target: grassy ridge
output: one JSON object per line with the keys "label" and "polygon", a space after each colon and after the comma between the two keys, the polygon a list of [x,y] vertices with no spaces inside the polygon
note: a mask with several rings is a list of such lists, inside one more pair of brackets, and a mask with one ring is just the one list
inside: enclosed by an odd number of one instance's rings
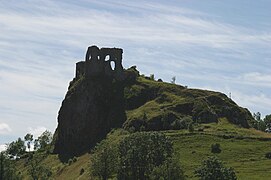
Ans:
{"label": "grassy ridge", "polygon": [[220,154],[216,154],[222,161],[226,162],[226,165],[234,168],[237,174],[238,179],[270,179],[271,172],[270,168],[271,164],[271,160],[265,158],[265,153],[271,151],[271,135],[252,129],[239,128],[238,126],[228,123],[224,118],[217,123],[199,125],[198,129],[204,128],[203,132],[188,133],[186,130],[178,131],[169,131],[165,133],[173,140],[175,149],[180,155],[180,162],[182,163],[185,173],[189,179],[197,179],[194,175],[194,171],[207,156],[215,155],[210,152],[212,143],[220,143],[222,151]]}
{"label": "grassy ridge", "polygon": [[[240,107],[233,101],[224,94],[217,92],[198,89],[191,89],[182,86],[164,82],[160,82],[146,78],[148,77],[139,76],[134,83],[126,87],[124,92],[125,104],[127,119],[123,126],[127,129],[132,127],[139,131],[142,126],[146,130],[158,130],[181,129],[186,128],[185,124],[190,124],[189,123],[188,118],[195,123],[204,123],[217,122],[219,118],[226,117],[231,123],[240,125],[243,127],[249,127],[254,121],[252,115],[247,109]],[[173,124],[184,124],[178,128]]]}
{"label": "grassy ridge", "polygon": [[[203,124],[196,126],[194,132],[189,132],[186,130],[172,130],[164,131],[168,137],[170,137],[174,143],[174,148],[176,152],[178,152],[183,169],[188,179],[197,179],[194,175],[194,170],[200,166],[201,162],[209,156],[214,155],[210,152],[212,143],[219,143],[221,146],[222,152],[216,155],[227,164],[226,165],[234,168],[237,174],[238,179],[265,180],[270,179],[271,171],[270,169],[271,165],[271,160],[265,158],[265,153],[270,152],[271,150],[271,135],[252,129],[241,128],[237,125],[230,124],[226,119],[219,119],[218,123]],[[41,163],[50,167],[53,172],[52,179],[89,179],[90,171],[90,154],[85,154],[69,165],[68,163],[62,164],[56,155],[48,155]],[[107,138],[114,143],[118,143],[123,137],[127,135],[127,132],[122,130],[115,130],[109,134]],[[25,175],[25,179],[30,179],[26,177],[28,165],[25,158],[17,162],[21,172]],[[80,172],[83,167],[85,172],[80,176]]]}

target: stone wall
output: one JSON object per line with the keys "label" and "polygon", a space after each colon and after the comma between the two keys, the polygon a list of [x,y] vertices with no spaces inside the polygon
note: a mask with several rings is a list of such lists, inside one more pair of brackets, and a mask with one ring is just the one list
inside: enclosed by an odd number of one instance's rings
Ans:
{"label": "stone wall", "polygon": [[74,78],[78,78],[81,76],[89,77],[100,76],[111,76],[119,80],[122,76],[123,71],[122,60],[122,56],[123,50],[119,48],[102,48],[100,49],[96,46],[89,46],[87,50],[85,58],[85,61],[78,62],[76,65],[76,77]]}

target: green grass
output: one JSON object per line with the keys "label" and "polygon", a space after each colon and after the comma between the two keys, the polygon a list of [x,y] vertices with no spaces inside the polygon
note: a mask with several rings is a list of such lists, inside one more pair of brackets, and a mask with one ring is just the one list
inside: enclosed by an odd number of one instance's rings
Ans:
{"label": "green grass", "polygon": [[[265,158],[265,153],[270,152],[271,150],[271,135],[269,134],[252,129],[239,128],[238,126],[228,123],[226,119],[221,119],[219,123],[203,124],[196,128],[200,129],[204,128],[204,131],[196,131],[190,134],[187,130],[173,131],[166,131],[167,135],[174,141],[174,146],[175,150],[180,156],[180,161],[188,179],[197,179],[194,175],[195,169],[200,166],[201,162],[209,156],[215,155],[220,159],[225,162],[225,165],[234,168],[237,174],[238,179],[249,179],[253,180],[260,179],[270,179],[271,169],[271,160]],[[211,153],[211,145],[218,142],[221,146],[222,152],[218,154]]]}
{"label": "green grass", "polygon": [[[241,125],[243,127],[249,127],[249,125],[253,120],[252,115],[245,109],[239,106],[224,94],[217,92],[198,89],[190,89],[179,85],[151,80],[150,80],[141,76],[137,78],[135,83],[129,86],[125,87],[124,95],[126,103],[126,107],[127,119],[124,125],[125,128],[128,129],[133,126],[137,129],[137,124],[145,124],[148,130],[156,130],[151,127],[159,127],[160,119],[164,118],[164,115],[170,114],[174,116],[176,120],[181,120],[187,116],[191,117],[196,122],[216,122],[218,118],[227,117],[232,123]],[[170,129],[171,126],[166,126],[159,129]]]}
{"label": "green grass", "polygon": [[[237,175],[238,179],[251,180],[266,180],[270,179],[271,169],[271,160],[265,158],[265,153],[271,152],[271,134],[269,134],[252,129],[241,128],[237,125],[231,124],[225,119],[220,119],[218,123],[201,124],[195,127],[195,132],[189,132],[186,130],[169,130],[164,132],[174,143],[175,152],[177,152],[180,158],[180,162],[187,178],[188,179],[197,179],[194,174],[195,169],[199,167],[202,161],[208,157],[215,155],[224,162],[226,166],[234,168]],[[89,179],[90,175],[90,164],[91,154],[86,154],[77,158],[77,162],[73,162],[71,165],[61,163],[59,160],[57,155],[50,155],[44,159],[41,163],[52,168],[53,174],[53,179]],[[107,138],[113,143],[119,143],[124,137],[128,135],[128,132],[123,130],[117,129],[108,134]],[[26,177],[28,167],[25,159],[18,161],[18,166],[23,175],[25,175],[25,179],[30,179]],[[211,145],[215,143],[219,143],[223,152],[217,154],[211,154]],[[85,171],[84,174],[80,176],[80,171],[83,167]]]}

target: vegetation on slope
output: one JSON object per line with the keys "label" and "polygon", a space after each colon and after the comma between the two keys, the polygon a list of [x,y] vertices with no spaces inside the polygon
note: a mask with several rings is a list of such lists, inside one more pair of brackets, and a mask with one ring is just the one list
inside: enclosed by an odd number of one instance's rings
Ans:
{"label": "vegetation on slope", "polygon": [[[240,127],[231,123],[226,119],[219,119],[217,123],[200,124],[194,127],[194,131],[190,133],[187,129],[181,130],[171,130],[163,131],[166,135],[173,143],[174,151],[179,154],[179,160],[182,169],[187,179],[198,179],[194,171],[199,168],[204,160],[209,156],[215,156],[226,163],[226,167],[233,167],[236,173],[238,179],[248,179],[254,180],[261,179],[269,179],[271,175],[267,172],[270,172],[271,160],[266,157],[266,153],[271,152],[271,135],[254,129],[249,129]],[[53,155],[51,154],[44,156],[44,159],[40,161],[40,164],[51,168],[52,174],[51,178],[56,179],[89,179],[91,172],[91,154],[88,153],[84,155],[76,158],[76,160],[71,159],[66,164],[60,161],[57,155]],[[115,130],[108,134],[107,139],[113,144],[117,144],[130,134],[129,132],[119,129],[120,130]],[[25,179],[30,179],[28,173],[29,165],[27,162],[27,157],[17,161],[17,167]],[[211,152],[211,146],[216,143],[220,144],[221,152],[215,154]]]}
{"label": "vegetation on slope", "polygon": [[[271,135],[254,129],[250,129],[251,125],[255,126],[256,123],[248,110],[240,107],[224,94],[217,92],[195,89],[191,89],[178,85],[156,81],[152,78],[140,76],[138,71],[133,67],[126,71],[128,79],[124,91],[125,106],[127,119],[122,128],[127,130],[120,129],[111,131],[107,136],[107,141],[113,144],[118,144],[135,131],[163,131],[166,135],[173,143],[173,150],[179,154],[178,160],[187,179],[197,179],[195,171],[208,156],[216,156],[228,165],[226,167],[233,167],[237,175],[238,179],[269,179],[270,174],[264,173],[270,170],[271,160],[268,158],[271,151],[270,147],[271,143]],[[60,161],[58,155],[52,155],[50,149],[47,151],[37,151],[33,154],[29,152],[22,156],[20,160],[15,161],[18,174],[25,179],[31,179],[31,168],[38,167],[43,170],[49,169],[48,174],[48,179],[89,179],[93,172],[93,168],[91,169],[92,160],[94,157],[92,153],[87,153],[81,156],[72,158],[66,162]],[[70,88],[69,93],[73,93],[78,85],[75,83]],[[221,151],[212,151],[213,146],[218,146]],[[35,162],[39,162],[36,166],[32,166]],[[111,177],[116,179],[116,174]],[[158,167],[163,169],[163,165]]]}
{"label": "vegetation on slope", "polygon": [[251,114],[247,109],[240,107],[232,100],[222,93],[197,89],[191,89],[179,85],[157,81],[148,77],[140,76],[137,70],[134,68],[128,69],[138,75],[136,80],[128,86],[126,86],[124,93],[127,117],[127,121],[123,125],[126,130],[131,128],[137,131],[141,129],[148,130],[186,129],[190,123],[206,123],[217,122],[219,118],[225,117],[232,123],[248,128],[254,121],[254,120]]}

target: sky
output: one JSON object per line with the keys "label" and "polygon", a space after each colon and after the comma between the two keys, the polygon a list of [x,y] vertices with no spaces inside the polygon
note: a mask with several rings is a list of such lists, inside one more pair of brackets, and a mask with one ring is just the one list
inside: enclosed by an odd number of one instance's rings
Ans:
{"label": "sky", "polygon": [[0,4],[0,143],[0,150],[4,148],[4,144],[13,141],[29,132],[37,136],[47,129],[53,133],[57,125],[57,118],[58,112],[70,82],[74,76],[76,62],[83,60],[88,46],[95,45],[102,47],[113,47],[124,48],[123,63],[125,69],[135,64],[141,73],[147,75],[154,74],[155,78],[170,82],[172,77],[176,75],[176,83],[193,88],[198,88],[219,91],[231,96],[240,106],[248,108],[252,112],[261,112],[262,117],[271,113],[271,71],[270,67],[271,55],[271,0],[179,0],[174,1],[168,0],[129,1],[121,0],[114,2],[107,0],[60,0],[56,1],[50,0],[22,0],[18,1],[12,0],[6,1],[2,0]]}

